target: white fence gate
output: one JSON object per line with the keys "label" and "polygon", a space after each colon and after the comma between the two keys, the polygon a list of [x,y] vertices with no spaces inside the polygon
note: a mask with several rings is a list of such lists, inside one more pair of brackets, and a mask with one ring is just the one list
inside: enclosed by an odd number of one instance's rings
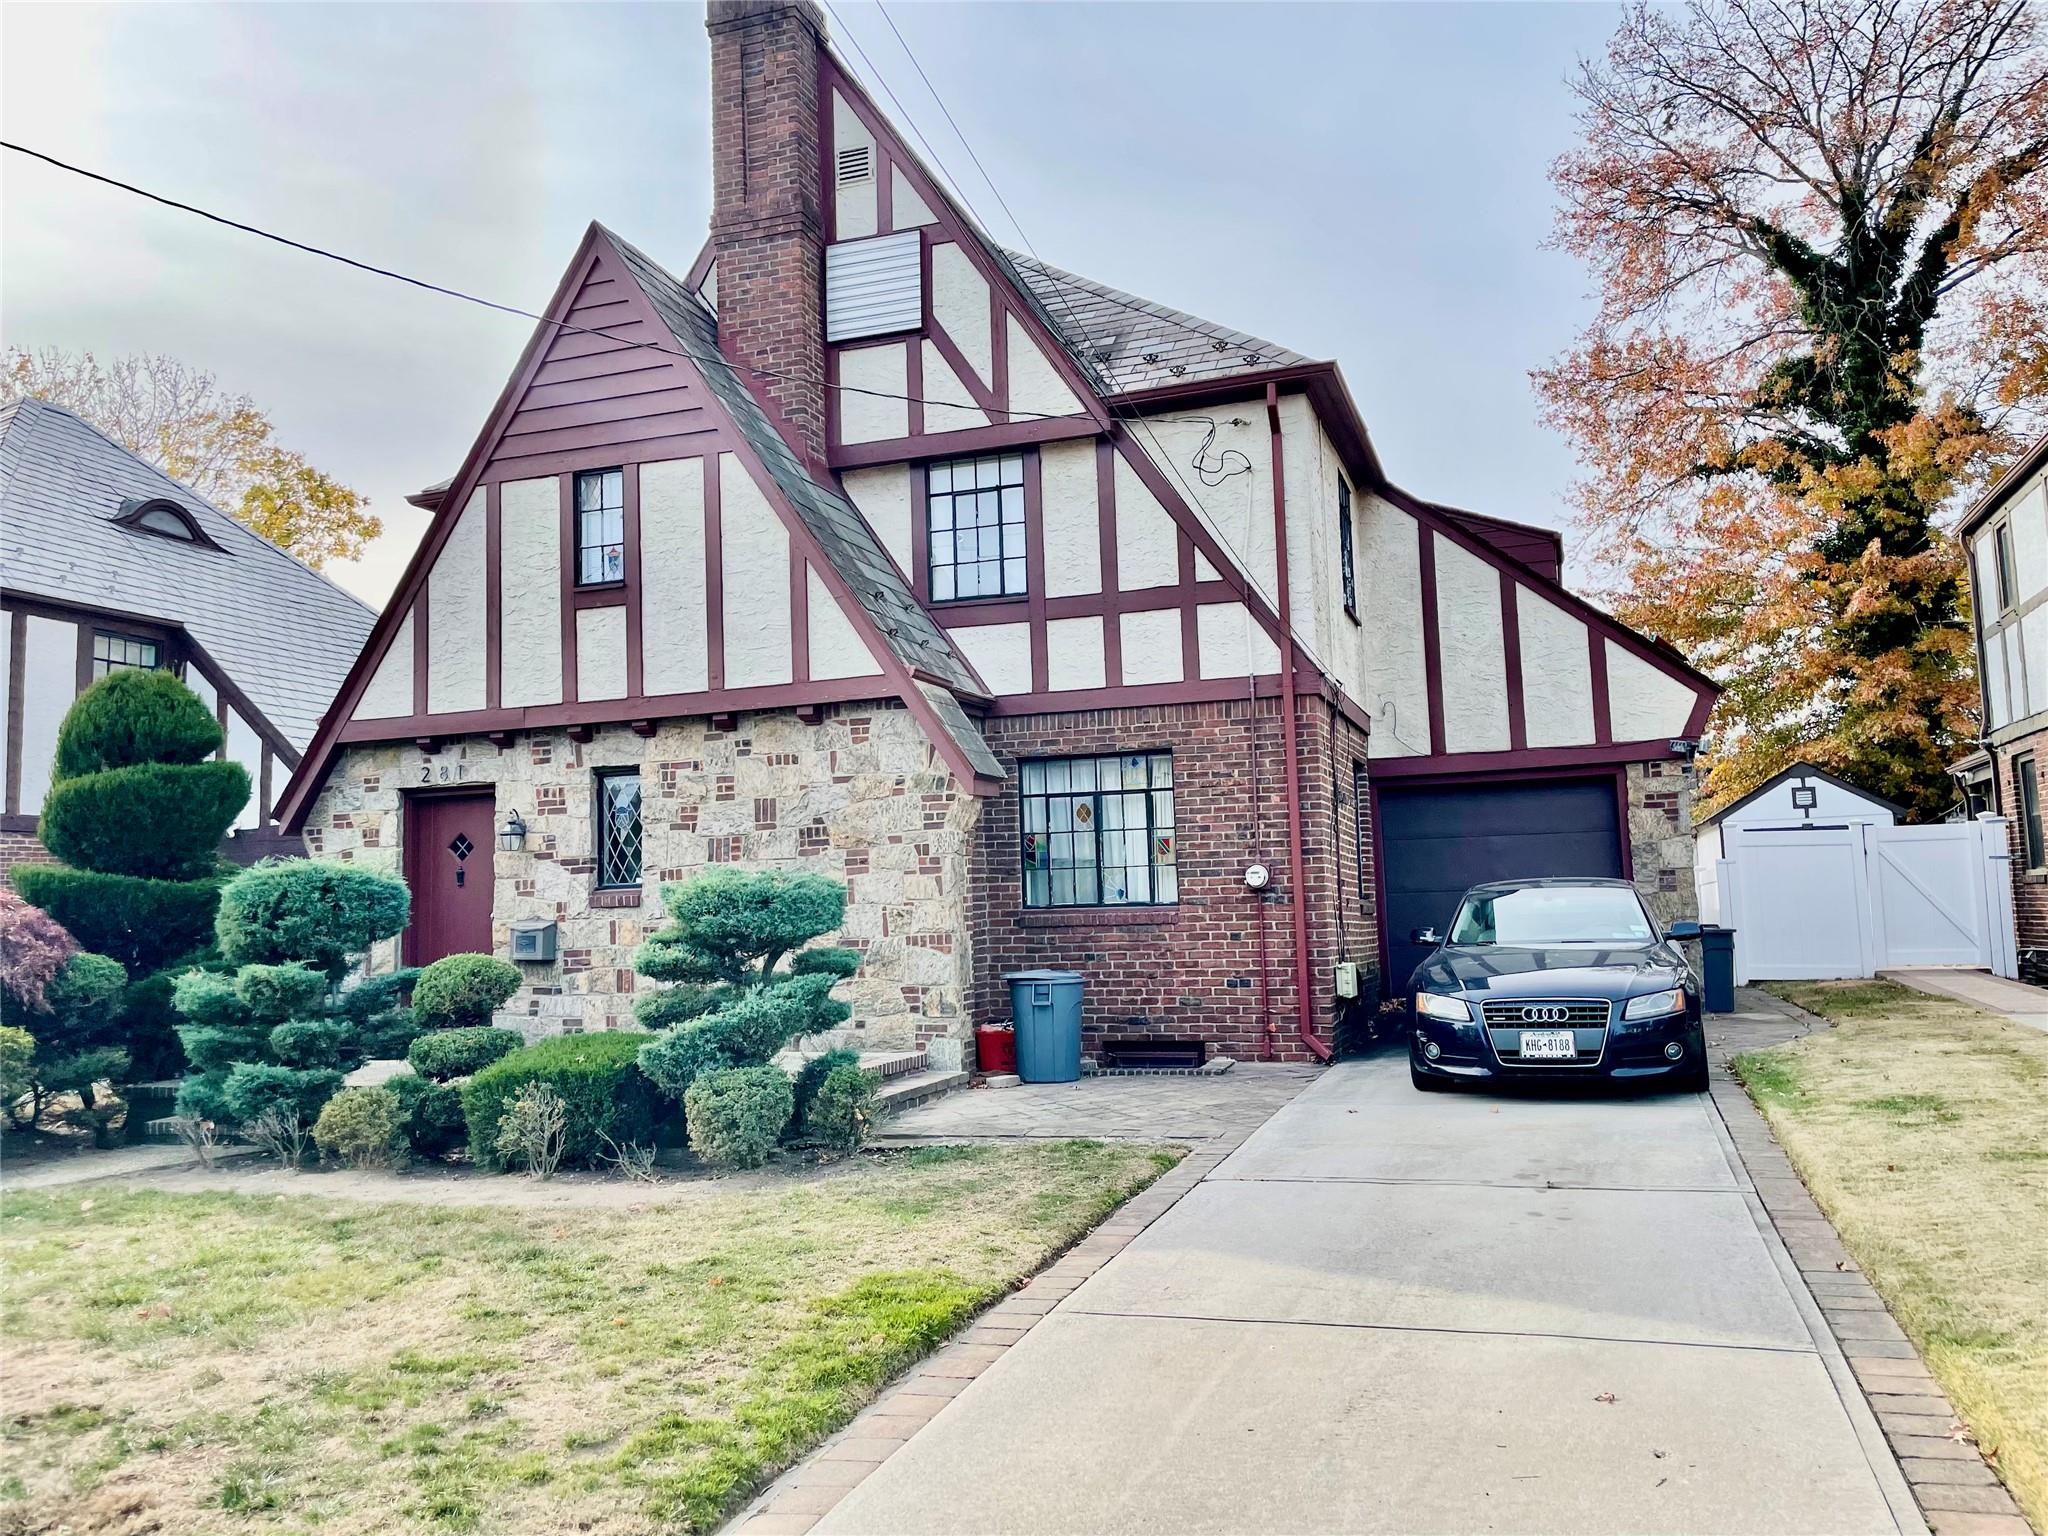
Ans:
{"label": "white fence gate", "polygon": [[1726,856],[1717,862],[1724,924],[1736,929],[1736,981],[1869,977],[1881,968],[1950,965],[1980,967],[2009,978],[2017,975],[2006,820],[1989,814],[1974,821],[1905,827],[1858,824],[1726,831]]}

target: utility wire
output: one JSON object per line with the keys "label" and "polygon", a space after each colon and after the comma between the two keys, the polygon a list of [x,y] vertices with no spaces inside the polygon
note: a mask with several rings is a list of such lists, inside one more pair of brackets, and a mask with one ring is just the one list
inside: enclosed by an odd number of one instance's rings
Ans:
{"label": "utility wire", "polygon": [[[601,338],[628,348],[651,350],[701,367],[709,361],[738,377],[745,373],[865,396],[930,405],[959,404],[829,382],[804,375],[755,366],[744,367],[720,356],[704,358],[659,342],[624,337],[607,330],[574,324],[358,259],[199,207],[78,165],[16,142],[0,140],[0,146],[67,172],[255,237],[435,294],[553,327],[558,331]],[[1009,415],[1042,420],[1066,419],[1060,414],[1018,410]]]}

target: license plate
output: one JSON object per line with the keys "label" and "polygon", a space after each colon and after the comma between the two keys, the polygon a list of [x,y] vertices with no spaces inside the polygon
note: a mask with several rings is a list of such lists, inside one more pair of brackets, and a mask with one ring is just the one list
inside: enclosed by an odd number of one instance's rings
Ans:
{"label": "license plate", "polygon": [[1523,1059],[1573,1059],[1577,1054],[1575,1033],[1570,1030],[1526,1030],[1521,1033],[1520,1054]]}

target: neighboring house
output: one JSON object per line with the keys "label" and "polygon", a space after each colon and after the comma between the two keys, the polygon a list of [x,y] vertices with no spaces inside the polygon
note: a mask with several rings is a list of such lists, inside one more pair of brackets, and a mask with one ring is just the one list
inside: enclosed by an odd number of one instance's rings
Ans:
{"label": "neighboring house", "polygon": [[1858,788],[1807,762],[1798,761],[1733,802],[1698,820],[1695,836],[1695,877],[1700,921],[1720,924],[1724,915],[1718,880],[1718,865],[1730,855],[1730,832],[1809,830],[1819,826],[1842,827],[1858,824],[1894,826],[1903,812],[1903,807]]}
{"label": "neighboring house", "polygon": [[1563,873],[1631,876],[1662,920],[1693,912],[1690,757],[1717,691],[1675,654],[1566,592],[1555,533],[1427,503],[1389,481],[1336,366],[1003,251],[951,200],[829,49],[814,4],[719,0],[711,6],[714,213],[710,243],[682,278],[598,225],[588,231],[498,403],[451,480],[418,496],[435,520],[282,803],[316,852],[404,868],[416,895],[405,957],[537,944],[512,1010],[532,1029],[614,1027],[630,1019],[633,953],[662,883],[726,863],[814,870],[847,883],[846,941],[863,951],[848,1039],[956,1059],[972,1022],[1007,1018],[1004,972],[1053,965],[1084,973],[1088,1037],[1196,1038],[1233,1055],[1319,1056],[1341,1015],[1403,985],[1418,952],[1405,938],[1477,879]]}
{"label": "neighboring house", "polygon": [[37,816],[49,784],[58,727],[77,694],[110,670],[125,667],[168,668],[215,710],[227,734],[224,753],[248,767],[253,795],[223,850],[244,863],[266,853],[300,852],[300,842],[277,834],[273,807],[376,618],[368,607],[69,412],[34,398],[0,409],[0,675],[6,679],[6,706],[0,739],[5,798],[0,810],[0,866],[49,858],[36,838]]}
{"label": "neighboring house", "polygon": [[[1953,766],[1966,805],[2005,813],[2010,824],[2016,940],[2024,962],[2029,950],[2048,951],[2048,851],[2043,835],[2044,767],[2048,767],[2048,436],[2035,444],[1963,518],[1956,532],[1967,553],[1974,613],[1983,725],[1982,749]],[[2042,969],[2038,961],[2027,968],[2030,976]]]}

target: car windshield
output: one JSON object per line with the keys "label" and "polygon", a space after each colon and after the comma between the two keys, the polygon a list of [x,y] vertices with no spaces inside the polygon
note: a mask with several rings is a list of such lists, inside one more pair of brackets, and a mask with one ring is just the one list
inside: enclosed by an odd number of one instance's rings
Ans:
{"label": "car windshield", "polygon": [[1636,893],[1621,887],[1532,887],[1466,896],[1458,911],[1449,940],[1454,945],[1501,945],[1536,947],[1557,945],[1640,944],[1652,942],[1653,931]]}

